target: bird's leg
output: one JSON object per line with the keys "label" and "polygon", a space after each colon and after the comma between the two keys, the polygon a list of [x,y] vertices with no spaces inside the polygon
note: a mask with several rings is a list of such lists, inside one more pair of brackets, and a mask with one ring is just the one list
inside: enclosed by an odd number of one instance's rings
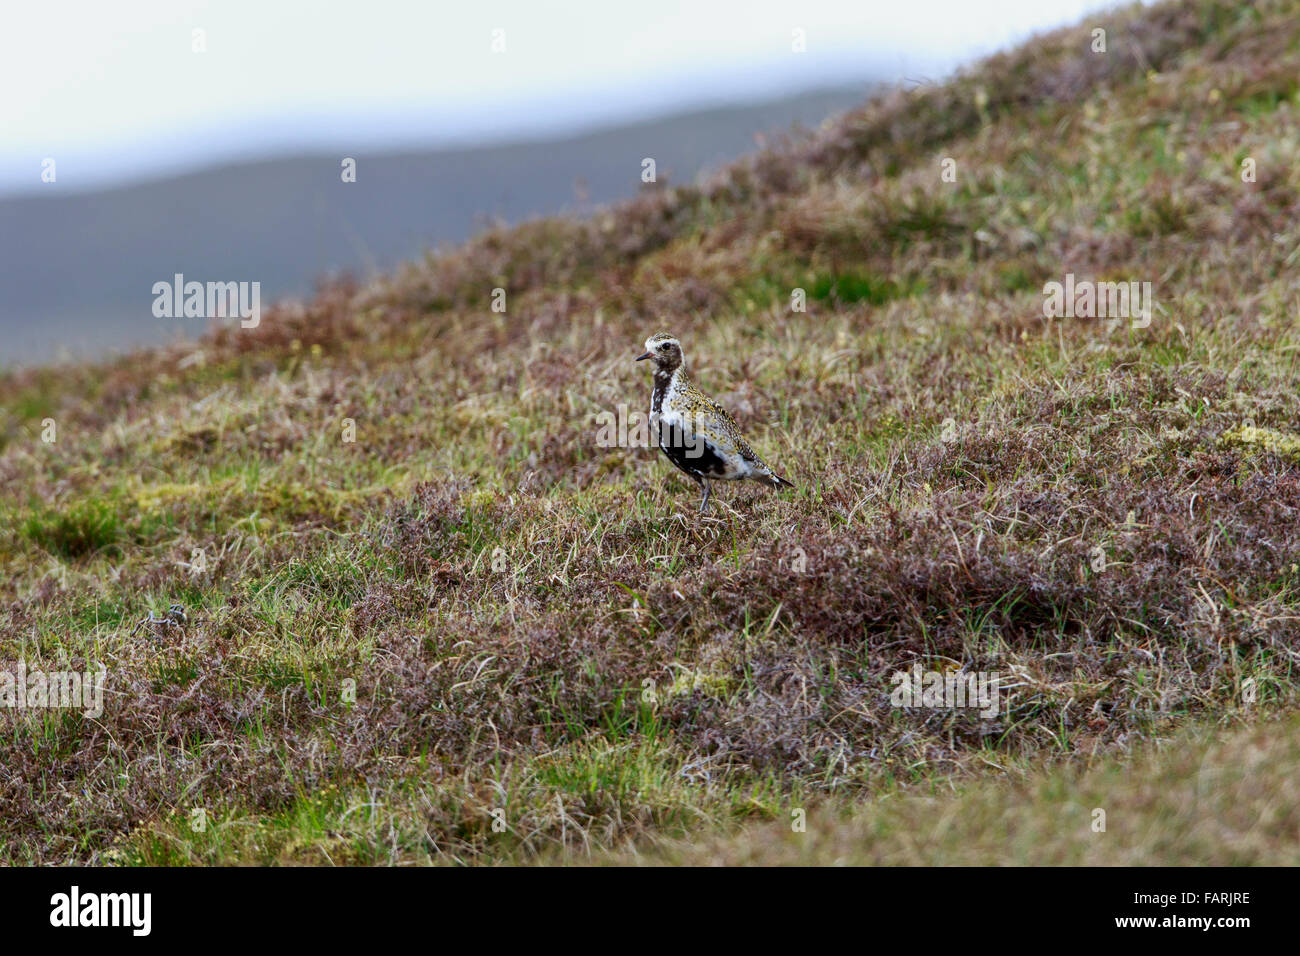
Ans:
{"label": "bird's leg", "polygon": [[699,477],[698,480],[703,490],[703,496],[699,511],[700,515],[706,512],[711,490],[709,482],[707,478]]}

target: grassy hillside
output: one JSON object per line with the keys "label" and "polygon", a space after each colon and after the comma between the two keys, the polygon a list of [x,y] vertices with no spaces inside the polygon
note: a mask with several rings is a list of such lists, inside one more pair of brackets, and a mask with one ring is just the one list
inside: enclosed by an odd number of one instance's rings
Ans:
{"label": "grassy hillside", "polygon": [[[679,858],[736,860],[771,844],[795,808],[834,807],[834,819],[812,812],[801,860],[833,861],[852,843],[980,806],[990,820],[1001,800],[1095,799],[1081,768],[1099,760],[1145,796],[1114,798],[1172,833],[1106,861],[1185,862],[1195,850],[1176,801],[1205,734],[1234,723],[1266,752],[1291,755],[1300,599],[1300,427],[1295,422],[1300,194],[1300,4],[1198,1],[1117,13],[1000,56],[946,85],[895,94],[694,187],[656,190],[589,220],[548,219],[492,232],[368,286],[328,285],[304,308],[273,311],[257,329],[219,329],[198,350],[158,349],[115,363],[11,374],[0,381],[0,670],[101,662],[109,673],[103,717],[60,711],[0,715],[0,845],[8,862],[481,862],[566,858],[659,845]],[[699,519],[695,486],[648,448],[599,448],[597,414],[648,406],[648,371],[631,361],[660,327],[681,336],[695,380],[731,408],[755,446],[798,490],[715,486],[713,514]],[[969,710],[892,708],[890,675],[915,665],[1003,674],[1005,707],[990,719]],[[1148,327],[1043,316],[1045,282],[1150,281],[1157,304]],[[1269,813],[1232,861],[1277,861],[1295,816]],[[1046,840],[989,845],[983,862],[1080,859]],[[1256,775],[1258,807],[1284,800],[1285,775]],[[176,602],[187,608],[184,626],[134,626]],[[945,861],[945,855],[900,854],[883,844],[852,859]],[[1124,761],[1165,746],[1169,764]],[[1107,29],[1107,52],[1092,52],[1091,27]],[[807,292],[807,313],[790,311],[793,289]]]}
{"label": "grassy hillside", "polygon": [[1083,762],[1023,780],[984,779],[956,794],[945,788],[923,793],[895,793],[851,807],[831,800],[805,808],[805,829],[795,833],[791,818],[748,826],[737,833],[713,833],[659,842],[657,846],[596,854],[597,862],[618,864],[725,865],[979,866],[1000,865],[1141,866],[1157,863],[1173,866],[1297,866],[1300,857],[1300,726],[1293,722],[1239,730],[1218,741],[1202,733],[1187,733],[1158,753],[1145,751],[1134,761],[1111,759],[1085,771]]}

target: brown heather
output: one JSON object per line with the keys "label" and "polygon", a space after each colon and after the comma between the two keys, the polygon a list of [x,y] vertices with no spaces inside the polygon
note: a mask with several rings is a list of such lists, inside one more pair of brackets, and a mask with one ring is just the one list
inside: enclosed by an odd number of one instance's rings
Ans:
{"label": "brown heather", "polygon": [[[1300,438],[1295,399],[1300,228],[1300,3],[1194,0],[1102,16],[1109,53],[1090,52],[1090,24],[1038,39],[942,85],[893,94],[688,187],[657,188],[585,220],[551,219],[495,229],[371,284],[329,280],[308,303],[273,308],[256,330],[217,329],[202,341],[75,368],[9,372],[0,383],[0,670],[105,664],[106,713],[0,712],[0,859],[13,863],[398,863],[650,858],[697,862],[1295,862],[1296,817],[1259,808],[1293,805],[1300,571]],[[687,481],[650,450],[597,448],[595,414],[649,401],[639,342],[665,324],[688,340],[692,368],[799,489],[720,488],[704,521]],[[1042,285],[1071,273],[1095,281],[1151,281],[1158,305],[1149,328],[1108,331],[1104,319],[1042,319]],[[914,665],[1000,672],[1006,705],[998,715],[890,707],[891,675]],[[1165,838],[1083,845],[1087,811],[1110,801]],[[1209,734],[1229,726],[1270,769],[1244,779]],[[188,609],[184,628],[132,628],[175,602]],[[791,807],[816,807],[805,843],[785,839]],[[1227,782],[1210,796],[1186,782],[1209,765]],[[792,288],[808,290],[808,313],[789,311]],[[942,158],[957,160],[957,183],[939,181]],[[507,290],[508,313],[490,312],[493,288]],[[44,417],[58,423],[56,444],[39,439]],[[1256,159],[1257,182],[1241,181],[1244,158]]]}

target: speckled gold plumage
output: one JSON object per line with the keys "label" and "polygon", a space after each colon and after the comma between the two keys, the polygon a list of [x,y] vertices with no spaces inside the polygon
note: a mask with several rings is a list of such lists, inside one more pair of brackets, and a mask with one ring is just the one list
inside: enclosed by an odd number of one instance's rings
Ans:
{"label": "speckled gold plumage", "polygon": [[658,332],[646,341],[646,353],[637,360],[654,359],[655,367],[650,419],[661,449],[674,465],[691,476],[700,484],[704,494],[700,510],[706,511],[710,493],[709,479],[737,480],[746,478],[775,487],[791,485],[775,474],[744,438],[736,422],[722,406],[699,389],[685,374],[684,358],[679,341],[668,332]]}
{"label": "speckled gold plumage", "polygon": [[678,374],[678,392],[673,401],[685,417],[693,420],[695,432],[708,440],[721,451],[740,455],[744,459],[768,467],[744,439],[736,422],[723,406],[705,394],[683,373]]}

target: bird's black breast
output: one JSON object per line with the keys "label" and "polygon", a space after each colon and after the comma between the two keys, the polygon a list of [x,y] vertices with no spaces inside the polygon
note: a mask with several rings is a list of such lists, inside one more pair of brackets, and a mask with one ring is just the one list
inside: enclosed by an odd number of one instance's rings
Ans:
{"label": "bird's black breast", "polygon": [[674,465],[693,477],[720,478],[726,474],[726,462],[703,440],[684,437],[680,431],[661,425],[659,438],[660,448]]}
{"label": "bird's black breast", "polygon": [[652,414],[656,414],[660,413],[664,399],[671,381],[671,376],[658,371],[655,372],[654,379],[654,386],[652,394],[651,410]]}
{"label": "bird's black breast", "polygon": [[[727,463],[701,438],[684,434],[682,430],[666,425],[660,421],[658,441],[660,448],[674,465],[693,477],[713,478],[725,476]],[[652,418],[659,415],[672,380],[672,375],[656,370],[651,405]]]}

